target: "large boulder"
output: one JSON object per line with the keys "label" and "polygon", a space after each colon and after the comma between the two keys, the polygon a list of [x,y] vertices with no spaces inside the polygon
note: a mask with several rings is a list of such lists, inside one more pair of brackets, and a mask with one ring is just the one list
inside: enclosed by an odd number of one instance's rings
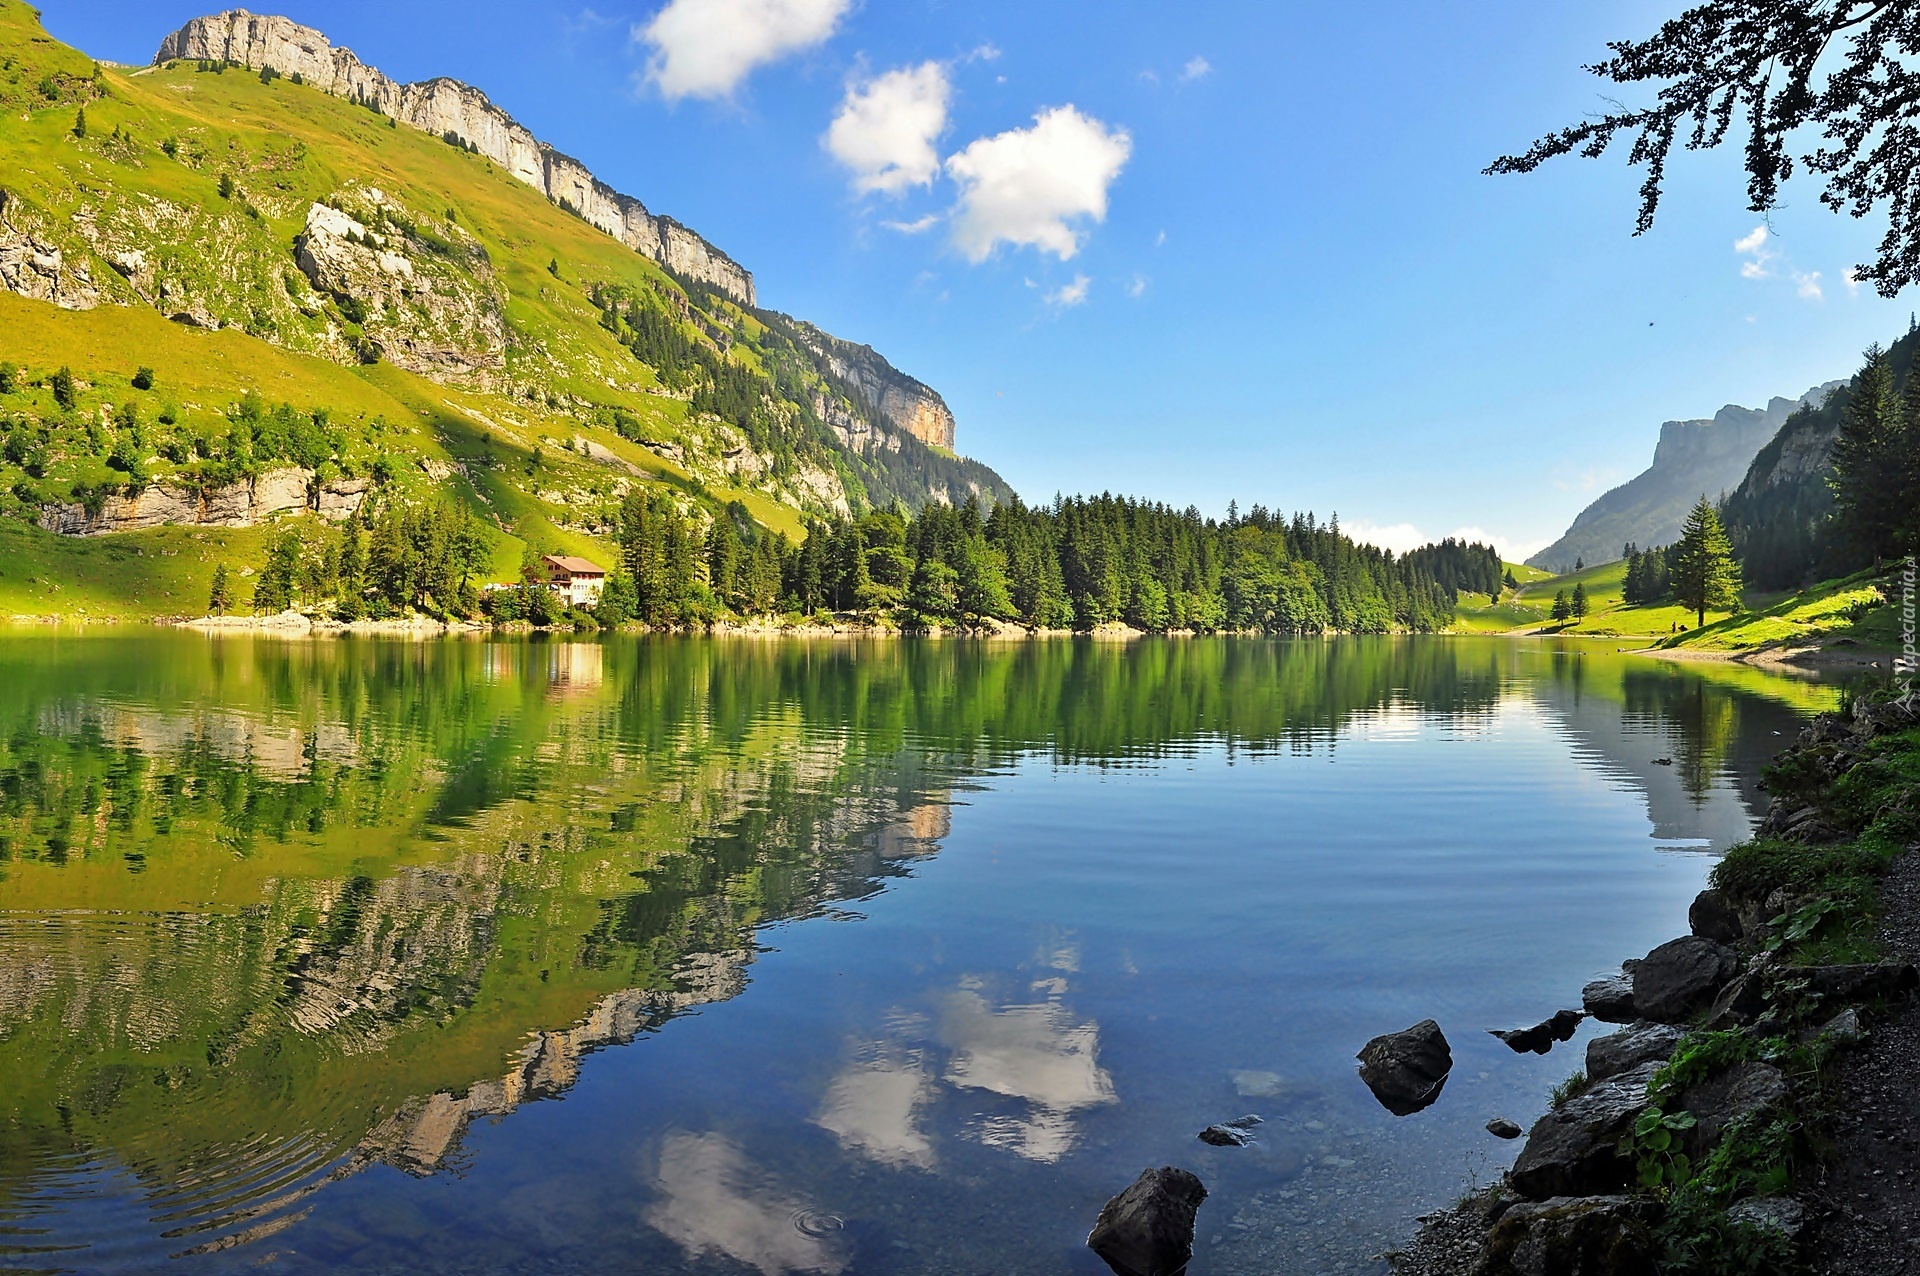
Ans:
{"label": "large boulder", "polygon": [[1732,944],[1744,936],[1745,927],[1733,900],[1726,892],[1716,888],[1708,888],[1698,894],[1689,909],[1689,925],[1693,935],[1725,944]]}
{"label": "large boulder", "polygon": [[1687,1089],[1680,1097],[1679,1107],[1695,1116],[1695,1125],[1682,1136],[1683,1148],[1696,1160],[1718,1145],[1727,1127],[1739,1120],[1783,1103],[1790,1097],[1790,1086],[1784,1073],[1773,1065],[1750,1061],[1737,1064]]}
{"label": "large boulder", "polygon": [[1586,1075],[1590,1081],[1604,1081],[1650,1062],[1663,1063],[1669,1060],[1685,1034],[1684,1029],[1641,1019],[1615,1033],[1591,1039],[1586,1050]]}
{"label": "large boulder", "polygon": [[1132,1184],[1105,1204],[1086,1242],[1120,1276],[1179,1276],[1191,1261],[1197,1209],[1209,1193],[1196,1175],[1175,1166],[1144,1170]]}
{"label": "large boulder", "polygon": [[1667,1023],[1681,1022],[1709,1006],[1720,989],[1738,973],[1738,954],[1722,943],[1689,934],[1656,947],[1632,972],[1633,1000],[1640,1017]]}
{"label": "large boulder", "polygon": [[1647,1085],[1661,1064],[1649,1062],[1595,1085],[1542,1116],[1532,1128],[1526,1144],[1509,1173],[1509,1181],[1517,1193],[1536,1201],[1558,1196],[1585,1196],[1625,1189],[1631,1176],[1632,1164],[1620,1154],[1618,1143],[1648,1104]]}
{"label": "large boulder", "polygon": [[1658,1254],[1645,1203],[1620,1194],[1557,1198],[1516,1204],[1504,1211],[1488,1236],[1477,1276],[1641,1276],[1654,1270]]}
{"label": "large boulder", "polygon": [[1629,1024],[1639,1018],[1633,999],[1633,971],[1638,965],[1637,960],[1624,963],[1621,973],[1590,982],[1582,989],[1582,1004],[1586,1012],[1601,1023]]}
{"label": "large boulder", "polygon": [[1428,1019],[1397,1033],[1384,1034],[1369,1041],[1356,1056],[1360,1061],[1359,1075],[1383,1106],[1400,1117],[1425,1109],[1437,1099],[1452,1065],[1450,1046],[1436,1021]]}

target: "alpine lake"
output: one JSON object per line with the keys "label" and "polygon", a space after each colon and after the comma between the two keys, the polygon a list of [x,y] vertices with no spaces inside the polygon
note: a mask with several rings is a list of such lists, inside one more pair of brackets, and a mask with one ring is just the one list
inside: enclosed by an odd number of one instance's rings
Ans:
{"label": "alpine lake", "polygon": [[[1103,1202],[1148,1166],[1183,1165],[1205,1180],[1193,1276],[1377,1271],[1420,1214],[1498,1176],[1517,1149],[1482,1128],[1494,1116],[1529,1124],[1581,1059],[1592,1025],[1547,1055],[1516,1054],[1490,1035],[1577,1005],[1581,984],[1678,933],[1718,851],[1747,837],[1764,805],[1759,770],[1838,689],[1731,664],[1666,664],[1591,642],[1455,638],[1060,640],[645,638],[282,639],[160,630],[87,633],[0,633],[0,1271],[93,1272],[1104,1274],[1084,1239]],[[1447,1031],[1456,1063],[1438,1103],[1393,1117],[1356,1077],[1355,1051],[1371,1037],[1432,1016]],[[1199,1130],[1249,1113],[1263,1117],[1248,1147],[1209,1147]]]}

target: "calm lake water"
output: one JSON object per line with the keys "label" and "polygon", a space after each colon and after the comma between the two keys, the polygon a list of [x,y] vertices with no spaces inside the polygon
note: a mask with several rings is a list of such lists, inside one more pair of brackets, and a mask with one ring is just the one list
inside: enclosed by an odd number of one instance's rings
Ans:
{"label": "calm lake water", "polygon": [[[0,636],[0,1269],[87,1272],[1085,1273],[1106,1270],[1082,1245],[1099,1205],[1147,1165],[1183,1164],[1207,1181],[1194,1275],[1363,1271],[1425,1211],[1500,1173],[1516,1149],[1483,1133],[1491,1116],[1531,1122],[1592,1031],[1545,1057],[1513,1055],[1484,1030],[1528,1025],[1577,1000],[1581,983],[1677,933],[1716,851],[1751,829],[1759,766],[1831,692],[1739,667],[1665,665],[1588,645],[1461,639],[977,643],[681,640],[289,642],[148,632],[104,637]],[[1439,1104],[1407,1119],[1387,1115],[1354,1076],[1362,1042],[1431,1015],[1451,1037],[1457,1066]],[[1196,1132],[1247,1112],[1265,1117],[1253,1148],[1212,1149]]]}

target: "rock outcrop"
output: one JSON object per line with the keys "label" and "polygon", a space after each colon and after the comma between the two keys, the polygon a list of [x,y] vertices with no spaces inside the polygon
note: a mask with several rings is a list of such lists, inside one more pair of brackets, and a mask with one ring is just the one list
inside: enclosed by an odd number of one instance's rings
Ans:
{"label": "rock outcrop", "polygon": [[614,190],[579,162],[541,141],[476,88],[445,77],[403,85],[364,63],[347,48],[333,46],[321,32],[281,17],[231,10],[192,20],[164,40],[154,58],[156,65],[178,59],[223,60],[255,71],[268,67],[329,93],[373,106],[404,124],[438,136],[452,136],[593,225],[679,275],[711,286],[745,306],[756,305],[752,274],[687,227],[652,213],[637,199]]}
{"label": "rock outcrop", "polygon": [[493,283],[491,264],[484,249],[463,236],[451,249],[458,262],[428,250],[398,229],[375,230],[354,216],[386,213],[387,198],[377,188],[354,189],[334,198],[340,207],[315,202],[308,210],[303,233],[295,241],[296,261],[315,290],[356,305],[379,358],[438,380],[463,381],[483,387],[506,366],[507,344],[503,295]]}
{"label": "rock outcrop", "polygon": [[67,536],[90,536],[145,529],[168,524],[225,527],[249,527],[279,514],[310,510],[333,521],[344,521],[358,509],[370,487],[366,479],[344,478],[318,482],[313,471],[288,467],[265,471],[250,481],[199,492],[169,484],[154,485],[136,493],[110,495],[95,510],[77,502],[42,506],[38,522],[44,530]]}
{"label": "rock outcrop", "polygon": [[845,341],[797,320],[794,324],[821,363],[871,411],[884,421],[927,444],[952,450],[955,444],[955,418],[941,396],[930,387],[895,368],[873,348]]}
{"label": "rock outcrop", "polygon": [[1648,1104],[1647,1086],[1660,1064],[1649,1062],[1594,1086],[1541,1116],[1529,1133],[1528,1142],[1509,1173],[1509,1182],[1519,1194],[1533,1200],[1619,1191],[1629,1185],[1632,1165],[1620,1150],[1621,1139]]}
{"label": "rock outcrop", "polygon": [[42,237],[34,228],[17,218],[18,202],[0,188],[0,288],[30,298],[49,301],[65,309],[88,309],[98,304],[99,294],[83,263],[68,263],[59,246]]}

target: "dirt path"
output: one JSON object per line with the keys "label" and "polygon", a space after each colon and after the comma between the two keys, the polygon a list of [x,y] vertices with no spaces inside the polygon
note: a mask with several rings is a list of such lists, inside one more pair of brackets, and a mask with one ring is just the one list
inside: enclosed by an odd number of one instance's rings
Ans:
{"label": "dirt path", "polygon": [[[1834,1155],[1807,1195],[1824,1216],[1814,1242],[1814,1270],[1834,1276],[1879,1276],[1884,1273],[1920,1273],[1920,1000],[1917,996],[1890,1018],[1872,1025],[1868,1043],[1842,1060],[1835,1082]],[[1883,884],[1882,938],[1890,956],[1913,960],[1920,955],[1920,854],[1908,854],[1890,870]]]}

